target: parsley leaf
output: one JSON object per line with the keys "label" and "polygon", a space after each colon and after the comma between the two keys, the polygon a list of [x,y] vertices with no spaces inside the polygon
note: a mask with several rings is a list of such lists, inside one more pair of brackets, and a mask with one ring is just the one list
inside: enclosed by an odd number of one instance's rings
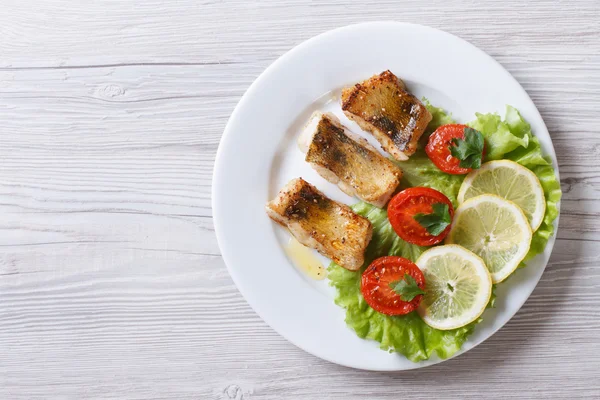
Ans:
{"label": "parsley leaf", "polygon": [[452,155],[460,160],[459,166],[462,168],[470,168],[477,169],[481,167],[482,155],[484,147],[484,141],[482,133],[470,127],[466,127],[464,130],[464,140],[459,138],[453,138],[449,149]]}
{"label": "parsley leaf", "polygon": [[432,235],[437,236],[442,233],[451,222],[451,218],[448,205],[444,203],[434,203],[432,206],[433,212],[429,214],[425,214],[421,213],[414,215],[414,219]]}
{"label": "parsley leaf", "polygon": [[390,287],[391,287],[393,291],[400,295],[402,301],[412,301],[416,296],[421,295],[425,293],[418,285],[414,278],[410,274],[405,273],[404,279],[390,283]]}

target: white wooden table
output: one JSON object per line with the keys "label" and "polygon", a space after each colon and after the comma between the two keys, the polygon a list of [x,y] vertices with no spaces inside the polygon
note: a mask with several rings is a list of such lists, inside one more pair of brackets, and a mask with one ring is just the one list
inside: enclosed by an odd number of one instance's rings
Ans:
{"label": "white wooden table", "polygon": [[[274,2],[189,0],[183,1],[0,1],[0,399],[279,399],[600,398],[600,3],[596,1],[428,1],[410,2],[286,1]],[[552,260],[535,292],[511,322],[481,346],[453,360],[426,369],[402,373],[370,373],[339,367],[306,354],[276,334],[253,312],[235,288],[221,259],[211,220],[210,190],[213,159],[226,121],[243,92],[267,65],[293,46],[318,33],[346,24],[385,19],[414,22],[441,28],[469,40],[501,62],[527,90],[544,117],[557,149],[564,194],[560,227]]]}

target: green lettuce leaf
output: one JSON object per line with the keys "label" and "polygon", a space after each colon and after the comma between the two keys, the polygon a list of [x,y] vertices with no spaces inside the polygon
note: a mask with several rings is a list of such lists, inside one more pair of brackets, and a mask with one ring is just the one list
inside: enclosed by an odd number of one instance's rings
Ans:
{"label": "green lettuce leaf", "polygon": [[[527,147],[531,134],[529,126],[520,116],[514,116],[511,110],[510,115],[510,124],[508,119],[502,120],[498,114],[482,114],[476,113],[476,120],[466,124],[481,132],[484,136],[486,148],[486,159],[491,160],[502,159],[504,154],[521,147]],[[518,113],[513,107],[508,107],[512,110]]]}
{"label": "green lettuce leaf", "polygon": [[[481,319],[461,328],[448,331],[437,330],[428,326],[414,312],[404,316],[389,316],[376,312],[366,304],[360,290],[361,271],[375,259],[385,255],[399,255],[415,261],[426,248],[407,243],[397,236],[388,221],[386,211],[360,201],[352,206],[353,210],[369,219],[373,225],[373,238],[368,247],[365,256],[365,264],[361,270],[356,272],[348,271],[332,262],[328,269],[330,284],[337,289],[336,304],[346,309],[346,323],[359,337],[378,341],[382,349],[402,354],[410,360],[416,362],[428,359],[434,352],[441,358],[448,358],[458,351]],[[547,205],[544,221],[533,237],[527,260],[542,252],[549,238],[553,233],[553,222],[559,213],[557,205],[561,196],[560,186],[550,160],[542,154],[539,142],[532,134],[529,125],[514,108],[508,106],[504,122],[497,114],[477,114],[477,119],[468,125],[482,132],[486,142],[487,160],[503,158],[513,160],[530,169],[537,175],[544,189]],[[439,190],[448,196],[455,206],[457,194],[464,177],[446,174],[437,169],[421,149],[407,161],[397,163],[404,171],[401,187],[424,186]],[[432,133],[439,125],[455,122],[441,109],[424,102],[434,117],[427,130]],[[488,307],[495,307],[495,288]]]}
{"label": "green lettuce leaf", "polygon": [[451,114],[446,113],[442,108],[436,107],[431,104],[428,99],[424,98],[422,100],[427,109],[430,113],[432,115],[432,119],[428,125],[425,132],[423,136],[427,139],[431,133],[435,131],[438,127],[443,125],[456,123],[456,121],[452,118]]}
{"label": "green lettuce leaf", "polygon": [[397,165],[402,169],[403,173],[401,184],[401,188],[420,186],[432,188],[444,193],[451,201],[454,207],[457,208],[457,194],[464,179],[464,175],[452,175],[441,172],[428,157],[423,150],[419,150],[406,161],[396,161]]}

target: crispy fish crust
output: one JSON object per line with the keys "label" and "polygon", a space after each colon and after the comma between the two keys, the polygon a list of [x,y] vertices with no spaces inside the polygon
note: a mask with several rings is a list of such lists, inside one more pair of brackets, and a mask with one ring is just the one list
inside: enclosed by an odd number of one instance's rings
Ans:
{"label": "crispy fish crust", "polygon": [[361,128],[372,133],[380,143],[385,151],[391,154],[396,160],[405,160],[416,151],[418,141],[432,117],[424,105],[414,96],[407,92],[404,83],[388,70],[363,82],[343,90],[341,99],[343,112],[351,119],[358,123]]}
{"label": "crispy fish crust", "polygon": [[351,196],[356,196],[365,201],[378,207],[384,207],[399,184],[402,174],[401,169],[384,157],[363,138],[348,131],[334,114],[328,113],[315,112],[307,124],[298,141],[300,149],[306,153],[305,160],[323,177],[332,183],[337,184],[343,192]]}
{"label": "crispy fish crust", "polygon": [[372,227],[370,222],[365,218],[354,213],[349,207],[328,198],[313,186],[301,178],[297,178],[290,181],[278,194],[275,199],[267,203],[266,211],[270,218],[287,228],[299,242],[318,251],[322,254],[348,270],[358,270],[364,262],[364,253],[372,235]]}

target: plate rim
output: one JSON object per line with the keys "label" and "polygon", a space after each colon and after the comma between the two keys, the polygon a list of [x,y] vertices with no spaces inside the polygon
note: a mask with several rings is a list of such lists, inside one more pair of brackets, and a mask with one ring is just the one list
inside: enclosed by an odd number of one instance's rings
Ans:
{"label": "plate rim", "polygon": [[440,29],[421,24],[393,21],[369,21],[340,27],[323,32],[296,45],[273,61],[252,83],[244,93],[236,105],[227,122],[218,146],[214,163],[211,190],[211,204],[215,233],[223,261],[236,287],[253,310],[269,327],[293,345],[314,356],[332,363],[359,370],[380,371],[400,371],[427,367],[452,359],[473,349],[494,335],[512,319],[521,309],[536,288],[547,266],[553,250],[558,233],[561,201],[557,203],[557,216],[553,223],[554,233],[549,239],[544,252],[549,248],[548,260],[544,263],[538,276],[532,284],[531,290],[525,299],[502,325],[492,330],[488,336],[480,340],[467,349],[461,348],[453,355],[445,359],[431,359],[415,363],[408,368],[378,368],[364,367],[339,361],[316,353],[282,333],[250,302],[234,269],[230,266],[231,258],[222,251],[225,239],[219,226],[220,207],[217,200],[218,196],[219,177],[221,173],[225,148],[233,136],[232,123],[253,95],[263,80],[267,79],[269,72],[304,48],[329,36],[339,34],[345,31],[372,26],[403,26],[429,30],[434,33],[445,35],[466,45],[489,61],[498,66],[507,79],[511,79],[533,106],[533,110],[548,135],[549,141],[543,147],[544,155],[551,157],[556,178],[560,183],[560,173],[553,141],[545,122],[537,107],[529,95],[522,86],[509,71],[490,55],[465,39]]}

